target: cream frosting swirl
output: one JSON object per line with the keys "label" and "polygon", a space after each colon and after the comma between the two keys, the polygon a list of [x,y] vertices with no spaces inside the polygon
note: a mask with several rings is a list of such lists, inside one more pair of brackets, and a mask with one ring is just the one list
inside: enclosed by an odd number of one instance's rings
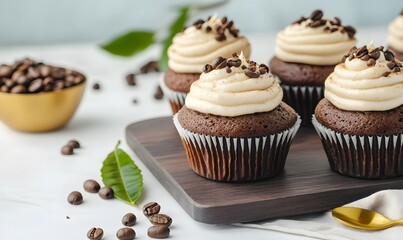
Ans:
{"label": "cream frosting swirl", "polygon": [[[219,56],[226,57],[231,57],[234,52],[239,54],[242,50],[246,56],[249,57],[250,51],[250,44],[244,36],[239,36],[235,26],[231,23],[232,26],[228,28],[223,27],[230,22],[223,24],[222,18],[212,17],[209,20],[201,24],[199,28],[194,25],[189,27],[184,31],[178,34],[174,37],[172,45],[168,48],[168,64],[169,68],[176,72],[183,73],[201,73],[204,65],[212,61]],[[225,40],[216,40],[217,34],[216,29],[220,27],[224,29],[223,33],[225,36]],[[206,31],[207,28],[211,30]]]}
{"label": "cream frosting swirl", "polygon": [[[199,80],[193,83],[189,93],[186,98],[185,103],[186,107],[203,113],[216,115],[233,117],[237,116],[270,111],[277,107],[282,102],[283,93],[281,87],[272,74],[268,73],[261,74],[255,78],[248,77],[242,68],[233,66],[232,67],[213,70],[207,73],[202,73]],[[239,57],[241,64],[249,68],[251,63],[241,54]],[[228,72],[228,68],[232,71]]]}
{"label": "cream frosting swirl", "polygon": [[[332,104],[341,109],[349,111],[386,111],[397,107],[403,104],[403,71],[392,71],[388,66],[391,61],[386,61],[384,52],[380,51],[379,57],[373,66],[366,61],[356,58],[346,59],[344,63],[338,64],[335,68],[334,72],[329,76],[325,82],[325,98],[329,100]],[[367,47],[369,53],[374,48],[371,43]],[[398,60],[394,59],[395,63],[400,64]]]}
{"label": "cream frosting swirl", "polygon": [[[277,35],[277,43],[275,51],[275,55],[280,59],[286,62],[309,64],[316,65],[333,65],[338,64],[343,56],[350,48],[354,46],[356,42],[355,38],[350,38],[347,32],[343,30],[344,26],[333,25],[331,19],[323,19],[327,22],[322,26],[314,27],[309,26],[312,21],[311,19],[307,19],[299,23],[295,23],[287,27]],[[332,33],[331,29],[335,29]]]}
{"label": "cream frosting swirl", "polygon": [[396,19],[389,24],[389,32],[387,40],[388,40],[389,45],[393,48],[398,51],[403,52],[403,15],[399,15]]}

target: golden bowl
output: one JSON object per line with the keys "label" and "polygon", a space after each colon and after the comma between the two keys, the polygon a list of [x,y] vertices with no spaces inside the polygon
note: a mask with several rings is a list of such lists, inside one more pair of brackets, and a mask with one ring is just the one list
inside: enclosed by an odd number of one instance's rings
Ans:
{"label": "golden bowl", "polygon": [[65,126],[74,114],[80,103],[85,89],[86,81],[79,84],[59,91],[24,94],[16,94],[0,92],[0,120],[10,127],[17,130],[27,132],[43,132],[55,130]]}

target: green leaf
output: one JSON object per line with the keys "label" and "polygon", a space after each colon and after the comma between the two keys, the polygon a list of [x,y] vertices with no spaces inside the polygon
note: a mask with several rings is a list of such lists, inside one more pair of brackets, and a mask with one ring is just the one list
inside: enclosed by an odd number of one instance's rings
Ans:
{"label": "green leaf", "polygon": [[140,198],[143,191],[143,178],[140,170],[135,164],[128,154],[122,150],[118,148],[120,140],[114,150],[107,157],[104,161],[101,171],[102,180],[105,186],[111,187],[114,191],[115,197],[129,204],[136,205],[137,200]]}
{"label": "green leaf", "polygon": [[160,71],[165,72],[168,68],[168,56],[167,52],[169,47],[172,43],[172,41],[174,37],[177,33],[182,31],[184,27],[189,16],[189,9],[191,9],[187,6],[183,7],[179,10],[179,14],[175,21],[174,21],[170,27],[170,31],[169,35],[164,41],[161,57],[158,64],[159,66]]}
{"label": "green leaf", "polygon": [[150,31],[133,31],[125,34],[114,39],[107,44],[100,46],[105,50],[112,54],[127,57],[132,56],[142,51],[154,43],[154,37],[155,33]]}

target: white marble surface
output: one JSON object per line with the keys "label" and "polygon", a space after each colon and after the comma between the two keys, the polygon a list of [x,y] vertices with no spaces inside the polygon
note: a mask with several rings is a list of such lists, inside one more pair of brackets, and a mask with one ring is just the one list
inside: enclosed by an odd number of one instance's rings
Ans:
{"label": "white marble surface", "polygon": [[[19,58],[27,56],[53,64],[65,65],[83,71],[88,77],[89,84],[81,105],[73,119],[65,128],[55,132],[36,134],[17,132],[0,123],[0,239],[12,240],[17,239],[86,239],[86,232],[93,226],[104,228],[106,239],[115,239],[115,233],[121,226],[121,217],[128,212],[132,212],[138,216],[138,223],[134,227],[137,233],[138,239],[147,239],[147,230],[150,225],[139,209],[116,200],[102,200],[95,194],[86,193],[82,188],[82,183],[87,179],[92,178],[101,182],[100,171],[104,158],[113,149],[118,139],[123,140],[121,148],[127,151],[142,170],[144,178],[144,193],[140,205],[154,200],[162,204],[162,212],[172,216],[174,222],[171,231],[171,239],[260,239],[303,240],[308,238],[276,232],[221,225],[211,225],[195,222],[169,194],[129,148],[125,142],[124,133],[125,127],[131,122],[171,114],[167,101],[158,101],[153,98],[153,93],[157,84],[158,75],[153,74],[139,77],[137,87],[127,87],[124,78],[126,73],[137,68],[146,61],[158,55],[158,49],[155,48],[134,58],[125,59],[111,56],[101,50],[94,44],[79,44],[81,45],[49,46],[0,49],[0,63],[9,63]],[[250,36],[253,46],[253,58],[258,62],[266,62],[272,54],[274,43],[274,34]],[[78,139],[83,146],[72,156],[62,156],[59,149],[71,138]],[[85,200],[81,206],[71,206],[66,200],[68,194],[75,190],[82,191]],[[363,35],[368,39],[374,39],[381,43],[385,32],[372,30]],[[102,89],[94,92],[91,86],[95,81],[100,82]],[[133,98],[139,99],[137,106],[131,102]]]}

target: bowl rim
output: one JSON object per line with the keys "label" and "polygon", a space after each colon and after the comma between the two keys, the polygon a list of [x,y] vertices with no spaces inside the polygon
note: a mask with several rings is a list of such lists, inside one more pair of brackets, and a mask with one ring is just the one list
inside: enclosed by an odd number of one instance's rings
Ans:
{"label": "bowl rim", "polygon": [[73,89],[81,87],[87,84],[87,79],[84,80],[84,81],[78,84],[65,88],[62,89],[57,91],[42,92],[34,93],[23,93],[23,94],[4,92],[0,92],[0,95],[7,96],[5,95],[14,96],[24,97],[33,96],[40,96],[53,94],[62,92]]}

